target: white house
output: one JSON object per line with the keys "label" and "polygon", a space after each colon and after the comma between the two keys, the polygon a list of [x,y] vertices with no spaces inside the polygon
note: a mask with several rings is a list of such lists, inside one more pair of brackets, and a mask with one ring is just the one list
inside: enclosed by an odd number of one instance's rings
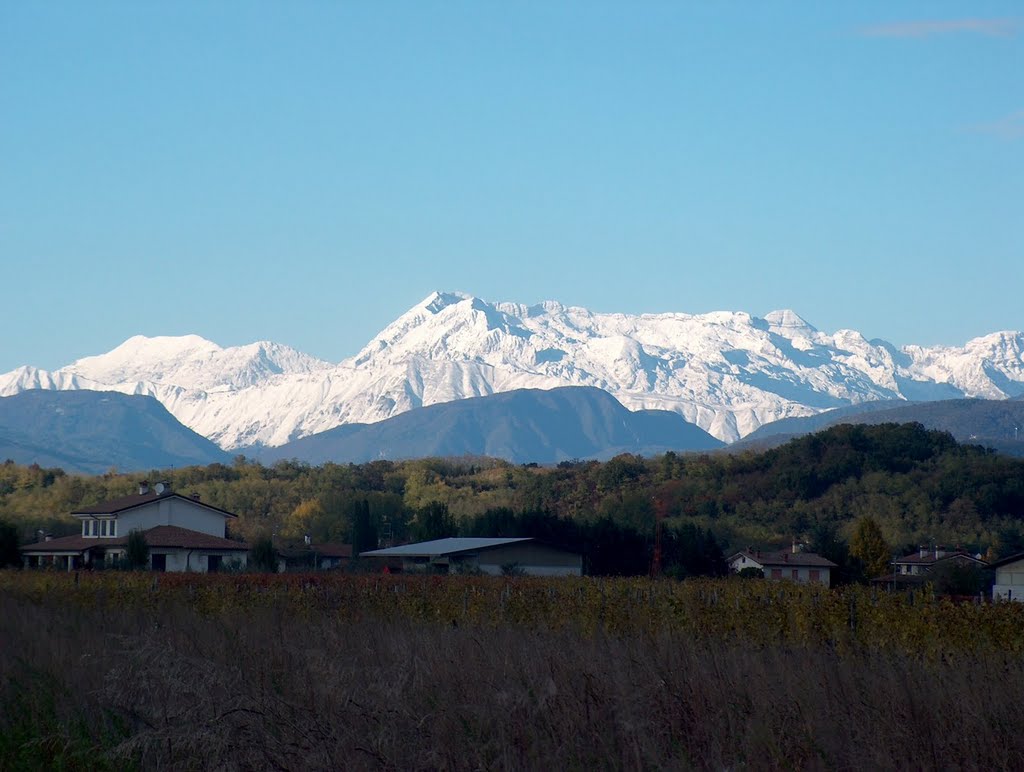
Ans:
{"label": "white house", "polygon": [[360,553],[359,558],[388,558],[401,560],[402,570],[411,572],[456,573],[463,571],[479,571],[486,574],[501,575],[507,571],[540,576],[580,576],[582,572],[582,555],[576,551],[547,544],[532,538],[447,538]]}
{"label": "white house", "polygon": [[227,538],[227,522],[236,515],[201,501],[197,495],[186,496],[172,492],[169,483],[161,482],[151,489],[144,481],[136,494],[82,508],[70,514],[81,521],[81,535],[46,539],[21,549],[26,567],[51,565],[68,570],[93,567],[112,563],[125,554],[129,532],[142,531],[149,548],[149,567],[155,571],[182,571],[215,572],[228,560],[246,562],[249,545]]}
{"label": "white house", "polygon": [[738,573],[747,568],[754,568],[762,571],[765,578],[775,580],[788,580],[800,583],[820,583],[830,587],[831,569],[838,567],[834,562],[814,553],[801,551],[795,544],[790,550],[772,551],[762,551],[751,548],[736,553],[726,560],[731,572]]}
{"label": "white house", "polygon": [[1019,553],[993,563],[989,566],[995,569],[995,581],[992,591],[993,600],[1024,601],[1024,553]]}
{"label": "white house", "polygon": [[984,567],[988,565],[983,559],[964,550],[958,549],[948,552],[944,547],[938,546],[931,548],[923,546],[916,552],[893,560],[894,574],[898,577],[925,577],[937,564],[950,562],[962,566],[971,566]]}

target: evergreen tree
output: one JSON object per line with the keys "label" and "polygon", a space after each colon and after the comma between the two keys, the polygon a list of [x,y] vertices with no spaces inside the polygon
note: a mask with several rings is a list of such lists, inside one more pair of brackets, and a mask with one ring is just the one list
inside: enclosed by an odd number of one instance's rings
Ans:
{"label": "evergreen tree", "polygon": [[835,563],[840,567],[840,571],[844,570],[849,562],[849,548],[839,535],[836,527],[833,523],[825,521],[819,521],[812,527],[808,546],[809,551],[819,555]]}
{"label": "evergreen tree", "polygon": [[377,549],[379,540],[378,530],[375,523],[371,517],[369,504],[368,500],[364,499],[353,503],[353,511],[351,531],[351,541],[353,554],[357,556],[362,552]]}
{"label": "evergreen tree", "polygon": [[262,537],[254,542],[250,550],[248,564],[252,570],[264,573],[276,573],[278,569],[277,552],[270,537]]}
{"label": "evergreen tree", "polygon": [[128,568],[134,570],[141,570],[147,567],[149,556],[149,546],[142,531],[138,530],[132,530],[128,536],[126,547],[125,562]]}
{"label": "evergreen tree", "polygon": [[15,526],[4,521],[0,521],[0,568],[11,567],[20,568],[22,564],[19,543],[18,532]]}

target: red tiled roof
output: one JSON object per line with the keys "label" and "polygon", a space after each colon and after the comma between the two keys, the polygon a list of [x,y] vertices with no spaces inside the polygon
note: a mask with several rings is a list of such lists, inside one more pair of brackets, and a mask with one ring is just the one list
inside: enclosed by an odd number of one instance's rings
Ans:
{"label": "red tiled roof", "polygon": [[123,546],[126,540],[125,538],[86,538],[79,535],[73,535],[55,538],[48,541],[43,541],[21,547],[23,553],[82,552],[91,547],[100,547]]}
{"label": "red tiled roof", "polygon": [[[250,545],[235,541],[176,526],[157,526],[143,532],[149,548],[175,548],[248,551]],[[28,554],[46,554],[54,552],[75,552],[80,553],[94,547],[124,547],[127,542],[127,535],[114,538],[88,538],[77,535],[73,535],[27,545],[21,548],[22,552]]]}
{"label": "red tiled roof", "polygon": [[207,508],[229,517],[238,517],[232,513],[192,497],[173,492],[161,494],[152,491],[145,494],[135,494],[80,508],[72,511],[71,515],[95,515],[114,514],[138,507],[160,499],[178,498]]}
{"label": "red tiled roof", "polygon": [[757,563],[762,566],[779,567],[798,567],[826,568],[838,567],[835,563],[815,553],[805,552],[794,552],[787,550],[772,552],[766,552],[743,550],[729,558],[729,562],[740,556],[744,556],[749,560]]}
{"label": "red tiled roof", "polygon": [[202,549],[246,551],[250,548],[248,544],[223,538],[176,526],[155,526],[143,533],[150,548],[162,548],[175,547],[189,549]]}

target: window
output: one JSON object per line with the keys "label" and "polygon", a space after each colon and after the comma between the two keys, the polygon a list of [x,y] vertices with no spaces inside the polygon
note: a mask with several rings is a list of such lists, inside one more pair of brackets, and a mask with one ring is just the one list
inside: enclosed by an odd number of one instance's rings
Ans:
{"label": "window", "polygon": [[98,522],[95,520],[90,520],[90,536],[98,536]]}
{"label": "window", "polygon": [[771,571],[771,579],[782,579],[782,568],[772,568]]}
{"label": "window", "polygon": [[799,579],[799,569],[792,569],[791,573],[791,577],[794,581]]}
{"label": "window", "polygon": [[109,524],[109,534],[112,538],[117,536],[116,520],[111,520]]}
{"label": "window", "polygon": [[809,572],[809,580],[812,582],[820,582],[820,571],[812,568]]}
{"label": "window", "polygon": [[108,521],[105,520],[100,522],[100,535],[103,537],[107,537],[108,533]]}
{"label": "window", "polygon": [[88,521],[84,520],[83,519],[82,526],[82,536],[87,538],[88,534]]}

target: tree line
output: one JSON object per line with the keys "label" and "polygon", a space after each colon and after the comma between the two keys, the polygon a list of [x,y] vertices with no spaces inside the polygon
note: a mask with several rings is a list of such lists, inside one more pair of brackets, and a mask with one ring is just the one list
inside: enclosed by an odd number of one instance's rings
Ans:
{"label": "tree line", "polygon": [[67,475],[62,470],[0,463],[0,518],[12,524],[23,543],[41,529],[60,535],[78,529],[68,513],[77,507],[132,493],[140,479],[168,480],[176,491],[200,494],[202,500],[238,514],[231,526],[233,535],[251,542],[265,536],[286,541],[347,542],[361,548],[446,535],[526,535],[587,548],[588,561],[603,574],[645,573],[649,567],[658,522],[667,571],[713,573],[721,568],[720,556],[749,545],[768,547],[802,540],[831,559],[848,557],[858,530],[869,520],[887,551],[908,552],[923,543],[958,546],[995,556],[1024,550],[1024,461],[956,442],[949,434],[907,424],[872,426],[842,425],[765,452],[693,454],[668,453],[650,458],[624,454],[605,462],[568,460],[550,467],[473,457],[317,465],[282,460],[268,467],[240,456],[233,463],[131,474]]}

